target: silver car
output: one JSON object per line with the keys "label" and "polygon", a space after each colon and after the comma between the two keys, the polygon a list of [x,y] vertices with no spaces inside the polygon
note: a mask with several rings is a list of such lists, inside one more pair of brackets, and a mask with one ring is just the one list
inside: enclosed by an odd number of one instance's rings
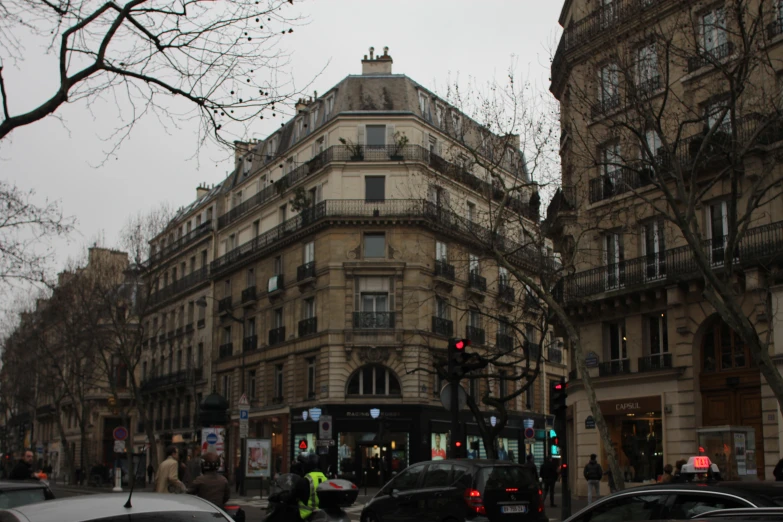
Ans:
{"label": "silver car", "polygon": [[132,507],[124,507],[128,499],[128,493],[104,494],[72,497],[16,507],[12,509],[0,511],[0,520],[4,522],[89,522],[93,521],[110,522],[229,522],[233,521],[226,513],[209,502],[195,496],[138,492],[132,495],[131,501]]}

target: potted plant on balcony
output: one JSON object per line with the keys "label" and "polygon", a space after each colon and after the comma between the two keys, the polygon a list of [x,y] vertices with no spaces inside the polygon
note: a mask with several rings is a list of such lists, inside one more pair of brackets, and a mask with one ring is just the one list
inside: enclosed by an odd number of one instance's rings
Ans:
{"label": "potted plant on balcony", "polygon": [[354,143],[350,140],[345,138],[339,138],[339,142],[347,147],[351,155],[350,157],[351,161],[363,161],[364,155],[363,146]]}
{"label": "potted plant on balcony", "polygon": [[394,143],[392,153],[390,157],[391,161],[404,161],[403,151],[405,146],[409,143],[408,137],[403,133],[398,131],[394,133]]}
{"label": "potted plant on balcony", "polygon": [[312,202],[310,198],[307,193],[303,187],[299,187],[294,191],[294,196],[290,203],[291,209],[295,212],[299,212],[311,206]]}

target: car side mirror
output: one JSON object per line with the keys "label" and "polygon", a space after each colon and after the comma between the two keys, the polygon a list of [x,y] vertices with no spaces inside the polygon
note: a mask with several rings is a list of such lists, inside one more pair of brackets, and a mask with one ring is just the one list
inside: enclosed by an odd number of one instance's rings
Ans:
{"label": "car side mirror", "polygon": [[397,489],[392,489],[390,496],[395,499],[398,499],[400,495],[400,491]]}

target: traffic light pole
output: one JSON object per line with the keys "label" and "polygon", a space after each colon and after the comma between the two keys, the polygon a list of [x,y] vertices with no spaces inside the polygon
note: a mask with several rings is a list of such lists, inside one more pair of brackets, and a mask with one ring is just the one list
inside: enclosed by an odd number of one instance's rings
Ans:
{"label": "traffic light pole", "polygon": [[456,378],[451,380],[451,434],[450,447],[451,453],[450,458],[456,458],[460,457],[457,445],[457,441],[459,441],[459,393],[460,379]]}
{"label": "traffic light pole", "polygon": [[555,428],[560,444],[559,448],[561,457],[561,520],[564,520],[571,516],[572,511],[571,494],[569,479],[570,465],[568,455],[567,410],[566,404],[567,390],[567,384],[563,378],[559,383],[560,391],[557,395],[557,400],[555,416]]}

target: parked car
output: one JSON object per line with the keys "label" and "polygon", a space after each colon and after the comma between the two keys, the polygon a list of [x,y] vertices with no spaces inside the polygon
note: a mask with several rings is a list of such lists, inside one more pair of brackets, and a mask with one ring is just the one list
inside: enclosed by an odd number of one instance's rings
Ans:
{"label": "parked car", "polygon": [[543,496],[535,476],[528,468],[506,461],[478,460],[459,460],[424,462],[412,465],[388,482],[365,506],[361,514],[361,522],[418,522],[424,520],[436,522],[445,520],[459,522],[467,521],[548,522],[544,509]]}
{"label": "parked car", "polygon": [[7,509],[29,504],[51,500],[55,498],[47,483],[34,480],[25,480],[23,481],[0,481],[0,509]]}

